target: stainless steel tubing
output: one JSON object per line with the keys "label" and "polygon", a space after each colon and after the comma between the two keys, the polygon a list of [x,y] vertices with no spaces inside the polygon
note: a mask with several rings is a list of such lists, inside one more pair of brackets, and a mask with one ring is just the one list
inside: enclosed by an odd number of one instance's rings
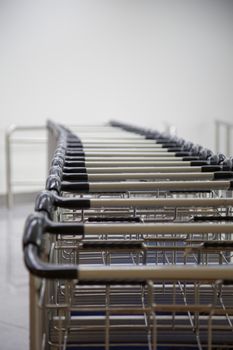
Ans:
{"label": "stainless steel tubing", "polygon": [[213,233],[211,234],[233,233],[233,224],[223,223],[225,224],[214,224],[210,225],[209,223],[205,224],[195,223],[178,223],[156,224],[155,223],[151,224],[147,223],[141,224],[134,223],[134,224],[99,224],[91,224],[89,223],[84,225],[84,235],[101,234],[105,234],[118,235],[123,233],[125,234],[161,234],[192,233]]}
{"label": "stainless steel tubing", "polygon": [[153,208],[158,207],[201,207],[199,208],[206,207],[233,207],[233,198],[164,198],[166,199],[160,198],[141,198],[110,198],[108,199],[104,198],[98,199],[94,198],[90,199],[91,207],[95,208],[114,207],[135,207],[139,208],[144,207],[148,208],[151,207]]}
{"label": "stainless steel tubing", "polygon": [[[185,191],[218,190],[231,190],[231,181],[224,181],[218,180],[220,181],[170,181],[138,182],[92,182],[88,183],[90,193],[113,192],[143,191],[181,191]],[[65,191],[82,192],[84,187],[83,187],[81,182],[80,184],[73,182],[71,183],[63,181],[62,184],[62,190]]]}
{"label": "stainless steel tubing", "polygon": [[147,173],[140,172],[136,173],[121,173],[115,174],[117,173],[111,174],[88,174],[88,181],[92,182],[103,181],[123,181],[128,179],[133,180],[141,180],[145,179],[149,180],[156,180],[160,179],[161,180],[165,179],[170,180],[213,180],[214,176],[212,173],[190,173],[181,173],[183,172],[177,173]]}
{"label": "stainless steel tubing", "polygon": [[51,162],[45,191],[41,192],[36,199],[35,210],[26,221],[23,241],[24,259],[30,274],[30,350],[69,350],[73,349],[128,350],[191,349],[206,350],[227,348],[233,350],[233,200],[232,193],[233,185],[231,160],[179,138],[155,131],[111,121],[108,125],[85,125],[69,130],[64,126],[48,121],[51,132],[51,143],[55,149]]}
{"label": "stainless steel tubing", "polygon": [[124,281],[143,281],[147,280],[174,281],[181,280],[190,281],[214,281],[223,279],[228,280],[232,280],[232,267],[228,266],[216,266],[212,267],[198,266],[193,267],[187,266],[153,266],[149,267],[141,266],[136,267],[130,266],[124,266],[110,267],[106,266],[102,267],[80,267],[77,273],[77,277],[82,281],[117,281],[115,282]]}
{"label": "stainless steel tubing", "polygon": [[167,160],[158,160],[153,161],[149,160],[141,160],[135,161],[131,160],[127,161],[128,160],[116,161],[111,160],[107,161],[106,160],[96,161],[85,161],[85,164],[87,168],[92,167],[114,167],[112,166],[119,167],[125,167],[123,166],[132,167],[148,167],[150,166],[155,167],[159,167],[166,166],[164,167],[176,166],[174,167],[181,166],[190,165],[191,167],[191,162],[189,161],[181,161],[177,158],[171,161]]}
{"label": "stainless steel tubing", "polygon": [[201,171],[201,167],[181,166],[163,166],[165,167],[153,166],[148,167],[146,166],[137,167],[131,166],[133,167],[127,166],[109,167],[105,166],[107,167],[86,167],[87,172],[89,175],[96,174],[105,174],[109,173],[110,174],[121,173],[125,174],[126,173],[133,173],[133,174],[142,172],[145,173],[181,173],[179,172],[186,173],[200,173]]}

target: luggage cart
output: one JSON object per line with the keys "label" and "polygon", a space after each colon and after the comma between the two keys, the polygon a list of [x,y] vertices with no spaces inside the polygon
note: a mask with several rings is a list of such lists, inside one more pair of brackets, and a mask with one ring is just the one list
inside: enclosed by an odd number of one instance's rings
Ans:
{"label": "luggage cart", "polygon": [[[232,255],[233,248],[232,177],[232,160],[178,139],[113,122],[109,125],[98,129],[97,137],[93,128],[80,128],[78,136],[62,126],[49,122],[50,138],[49,160],[51,165],[45,191],[38,195],[35,206],[35,211],[26,222],[23,242],[25,263],[30,272],[31,340],[31,349],[102,349],[124,350],[129,349],[233,349],[233,278]],[[124,160],[130,154],[135,160],[140,152],[129,152],[128,144],[133,147],[144,145],[142,154],[153,153],[153,161],[136,161],[119,161],[115,157],[115,152]],[[119,143],[111,140],[110,132]],[[105,151],[110,146],[117,151]]]}

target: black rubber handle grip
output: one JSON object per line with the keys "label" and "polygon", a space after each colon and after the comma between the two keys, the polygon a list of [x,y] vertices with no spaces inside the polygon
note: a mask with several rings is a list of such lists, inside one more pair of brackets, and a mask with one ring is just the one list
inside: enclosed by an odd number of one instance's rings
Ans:
{"label": "black rubber handle grip", "polygon": [[232,280],[225,280],[219,281],[224,285],[233,285],[233,277]]}
{"label": "black rubber handle grip", "polygon": [[80,193],[89,193],[89,183],[87,182],[79,182],[81,183],[75,182],[68,182],[62,181],[61,186],[61,191],[69,192]]}
{"label": "black rubber handle grip", "polygon": [[210,221],[233,221],[233,216],[194,216],[193,219],[194,222],[198,222],[199,220],[199,222]]}
{"label": "black rubber handle grip", "polygon": [[73,156],[69,155],[64,157],[65,161],[85,161],[85,156],[79,155],[81,156]]}
{"label": "black rubber handle grip", "polygon": [[85,161],[67,161],[67,159],[64,163],[64,166],[67,167],[78,167],[85,168]]}
{"label": "black rubber handle grip", "polygon": [[184,161],[195,161],[199,162],[200,160],[198,159],[201,159],[197,156],[185,156],[181,159]]}
{"label": "black rubber handle grip", "polygon": [[67,166],[63,167],[63,171],[66,173],[87,173],[87,169],[84,167],[65,167]]}
{"label": "black rubber handle grip", "polygon": [[233,172],[229,171],[219,171],[215,173],[214,174],[214,180],[232,179],[233,177]]}
{"label": "black rubber handle grip", "polygon": [[198,160],[194,160],[190,162],[190,165],[193,166],[200,166],[209,165],[208,161]]}
{"label": "black rubber handle grip", "polygon": [[62,197],[56,194],[56,192],[50,191],[43,191],[37,196],[35,204],[35,211],[40,212],[46,212],[51,219],[53,211],[57,208],[57,207],[71,209],[88,209],[91,207],[91,203],[90,199],[81,198],[75,199],[77,198],[70,198]]}
{"label": "black rubber handle grip", "polygon": [[68,149],[70,150],[66,150],[66,154],[67,156],[78,157],[85,157],[85,152],[81,150],[72,150]]}
{"label": "black rubber handle grip", "polygon": [[67,149],[78,148],[83,148],[83,146],[81,142],[67,142]]}
{"label": "black rubber handle grip", "polygon": [[52,221],[48,217],[45,213],[35,213],[30,215],[26,221],[23,238],[23,245],[25,246],[29,244],[35,244],[40,250],[41,246],[42,236],[46,233],[58,234],[63,235],[73,235],[84,236],[84,225],[79,223],[60,223]]}
{"label": "black rubber handle grip", "polygon": [[[189,152],[179,151],[181,152],[176,152],[175,155],[177,157],[189,157],[190,156],[190,152]],[[194,157],[195,160],[197,157]]]}
{"label": "black rubber handle grip", "polygon": [[172,138],[168,137],[162,137],[164,136],[159,137],[154,135],[146,135],[145,138],[147,139],[151,139],[155,140],[157,144],[165,144],[165,145],[170,143],[172,142]]}
{"label": "black rubber handle grip", "polygon": [[101,241],[99,242],[84,242],[82,245],[83,249],[119,249],[119,250],[123,249],[127,249],[129,250],[134,249],[138,249],[142,250],[144,247],[144,246],[143,242],[132,242],[128,241],[116,242]]}
{"label": "black rubber handle grip", "polygon": [[85,173],[63,173],[62,175],[62,179],[65,181],[70,181],[87,182],[88,180],[88,175]]}
{"label": "black rubber handle grip", "polygon": [[122,217],[107,217],[103,218],[99,217],[89,217],[88,220],[88,222],[134,222],[139,223],[141,222],[141,218],[139,217],[132,218]]}
{"label": "black rubber handle grip", "polygon": [[233,249],[233,241],[206,241],[208,242],[203,242],[201,245],[202,248],[209,249]]}
{"label": "black rubber handle grip", "polygon": [[39,251],[37,247],[32,244],[28,244],[24,249],[24,261],[27,268],[32,274],[36,276],[41,278],[56,279],[74,279],[78,278],[78,268],[74,265],[70,265],[66,264],[62,265],[46,263],[47,262],[42,261],[39,255]]}
{"label": "black rubber handle grip", "polygon": [[167,149],[171,148],[169,149],[176,148],[178,147],[178,144],[176,143],[171,143],[173,142],[169,143],[166,143],[162,144],[162,148],[169,148]]}
{"label": "black rubber handle grip", "polygon": [[173,152],[178,153],[179,152],[183,152],[182,149],[182,148],[175,146],[177,147],[171,147],[167,148],[167,152]]}
{"label": "black rubber handle grip", "polygon": [[222,171],[222,166],[218,165],[205,165],[201,167],[201,171],[204,172],[213,172]]}

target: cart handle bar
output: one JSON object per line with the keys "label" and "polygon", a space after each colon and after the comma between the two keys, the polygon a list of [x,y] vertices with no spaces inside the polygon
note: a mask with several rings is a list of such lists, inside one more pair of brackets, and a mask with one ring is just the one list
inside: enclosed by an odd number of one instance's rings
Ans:
{"label": "cart handle bar", "polygon": [[148,281],[193,281],[214,282],[221,281],[225,284],[233,284],[233,266],[210,266],[208,267],[199,265],[197,266],[157,266],[99,266],[97,267],[92,265],[88,266],[70,265],[62,265],[47,263],[42,261],[39,256],[38,248],[34,244],[30,244],[24,248],[25,263],[30,272],[37,277],[55,279],[78,280],[79,282],[94,283],[125,283],[135,284],[144,283]]}
{"label": "cart handle bar", "polygon": [[233,198],[164,198],[146,198],[142,197],[132,198],[88,198],[90,199],[82,198],[69,198],[63,197],[58,195],[56,191],[43,191],[37,195],[35,206],[35,211],[41,211],[46,212],[51,219],[54,211],[57,207],[69,209],[87,209],[94,208],[117,207],[145,208],[168,207],[173,207],[171,208],[180,207],[220,207],[224,207],[233,206]]}

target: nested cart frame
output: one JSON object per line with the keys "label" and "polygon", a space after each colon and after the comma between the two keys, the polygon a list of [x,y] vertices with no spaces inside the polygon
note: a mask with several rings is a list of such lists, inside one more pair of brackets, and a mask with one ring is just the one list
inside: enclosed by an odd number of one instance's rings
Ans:
{"label": "nested cart frame", "polygon": [[25,225],[23,244],[25,263],[30,272],[30,350],[83,349],[125,350],[130,349],[233,349],[233,269],[232,262],[233,240],[232,159],[203,148],[190,142],[153,131],[111,121],[108,126],[84,128],[75,133],[60,125],[49,122],[49,172],[45,190],[38,195],[35,205],[35,212],[29,216]]}

